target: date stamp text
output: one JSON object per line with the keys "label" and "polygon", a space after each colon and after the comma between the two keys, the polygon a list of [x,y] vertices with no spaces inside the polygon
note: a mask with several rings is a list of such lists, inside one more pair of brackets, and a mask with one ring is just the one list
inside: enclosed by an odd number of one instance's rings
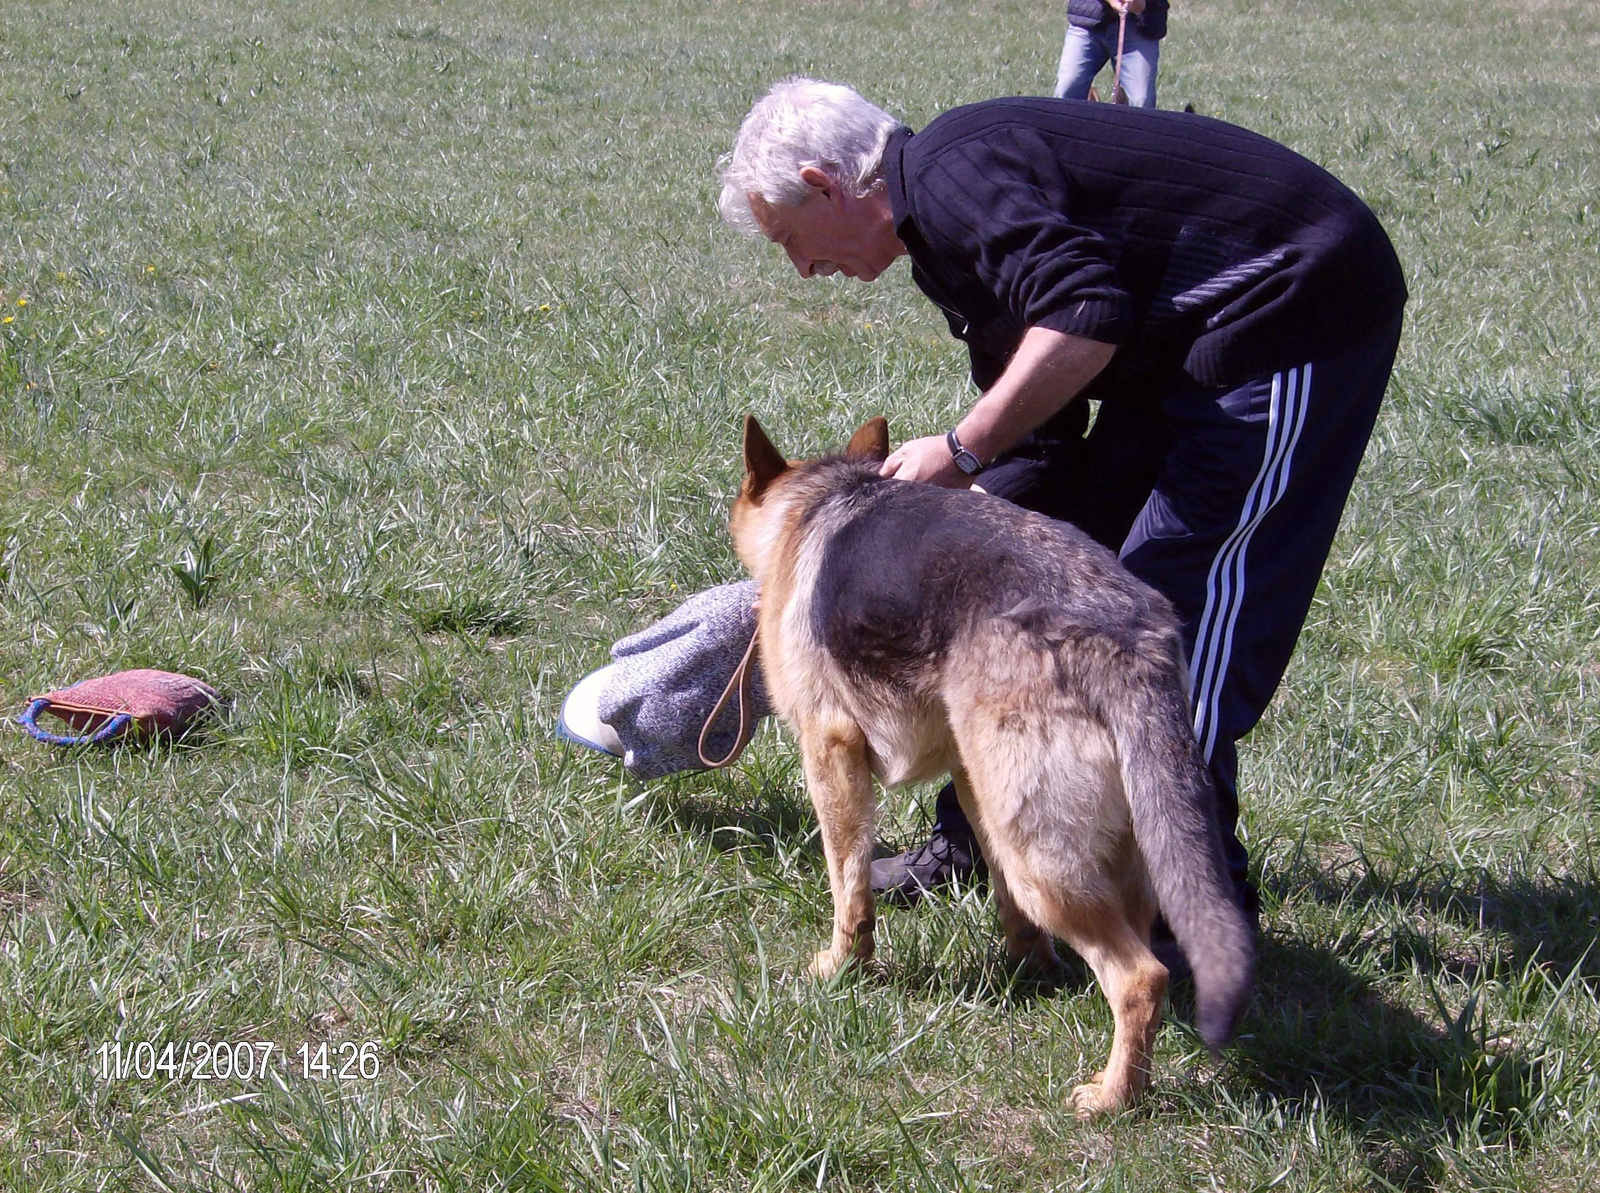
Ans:
{"label": "date stamp text", "polygon": [[384,1064],[378,1041],[308,1042],[288,1049],[269,1041],[254,1040],[128,1041],[119,1040],[102,1043],[94,1055],[95,1072],[102,1081],[247,1081],[277,1078],[316,1081],[371,1081],[379,1078]]}

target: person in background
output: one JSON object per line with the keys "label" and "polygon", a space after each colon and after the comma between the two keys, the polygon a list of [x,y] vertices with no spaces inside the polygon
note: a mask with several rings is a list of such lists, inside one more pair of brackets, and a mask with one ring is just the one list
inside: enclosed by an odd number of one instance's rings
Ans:
{"label": "person in background", "polygon": [[1119,30],[1126,12],[1120,83],[1131,107],[1156,107],[1156,83],[1161,41],[1167,30],[1168,0],[1068,0],[1068,24],[1054,94],[1057,98],[1086,99],[1095,76],[1109,62],[1115,62],[1118,48]]}

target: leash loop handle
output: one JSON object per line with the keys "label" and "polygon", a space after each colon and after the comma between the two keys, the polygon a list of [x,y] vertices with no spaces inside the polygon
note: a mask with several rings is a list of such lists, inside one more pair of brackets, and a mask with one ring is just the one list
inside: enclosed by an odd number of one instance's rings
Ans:
{"label": "leash loop handle", "polygon": [[[752,680],[752,664],[760,632],[758,628],[753,634],[744,654],[703,726],[697,744],[697,750],[701,763],[709,769],[721,769],[731,764],[742,752],[753,734],[756,722],[750,711]],[[714,759],[707,754],[707,743],[721,714],[736,692],[738,696],[739,722],[736,738],[729,752],[720,759]]]}
{"label": "leash loop handle", "polygon": [[40,698],[31,702],[21,715],[17,716],[17,722],[34,738],[47,744],[64,746],[87,745],[98,745],[121,733],[134,719],[130,713],[119,713],[113,716],[103,725],[92,733],[79,735],[66,735],[54,734],[37,726],[37,715],[51,707],[51,700]]}

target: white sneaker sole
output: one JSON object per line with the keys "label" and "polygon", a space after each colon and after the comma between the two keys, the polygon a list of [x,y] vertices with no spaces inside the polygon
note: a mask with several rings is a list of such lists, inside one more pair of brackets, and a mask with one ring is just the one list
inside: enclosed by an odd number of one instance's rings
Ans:
{"label": "white sneaker sole", "polygon": [[561,736],[576,743],[616,757],[622,757],[625,751],[620,739],[612,727],[600,719],[597,710],[599,697],[616,664],[608,664],[584,676],[571,690],[563,703],[558,719],[557,731]]}

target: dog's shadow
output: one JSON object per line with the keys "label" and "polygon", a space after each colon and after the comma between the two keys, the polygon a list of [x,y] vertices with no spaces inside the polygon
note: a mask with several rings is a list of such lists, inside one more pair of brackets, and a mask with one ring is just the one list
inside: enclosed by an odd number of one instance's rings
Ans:
{"label": "dog's shadow", "polygon": [[[1483,996],[1483,981],[1505,982],[1539,969],[1532,981],[1549,992],[1592,981],[1600,972],[1594,929],[1600,920],[1600,883],[1569,878],[1477,881],[1469,891],[1443,881],[1404,883],[1369,878],[1345,887],[1325,874],[1299,875],[1275,893],[1357,905],[1366,920],[1384,922],[1322,945],[1279,930],[1262,933],[1258,947],[1256,992],[1223,1075],[1233,1097],[1292,1120],[1325,1113],[1361,1143],[1369,1171],[1391,1189],[1433,1189],[1446,1174],[1445,1151],[1463,1142],[1498,1147],[1519,1144],[1561,1098],[1548,1099],[1544,1044],[1514,1030],[1501,1033]],[[1007,967],[991,917],[966,917],[973,938],[953,965],[949,949],[918,949],[921,938],[948,940],[948,925],[911,933],[909,951],[897,933],[892,982],[932,993],[1013,1005],[1087,990],[1093,981],[1084,963],[1063,946],[1066,977],[1057,985]],[[1465,930],[1493,929],[1494,948],[1474,955],[1441,943]],[[1193,1023],[1193,985],[1180,975],[1171,986],[1173,1018]],[[1427,929],[1414,926],[1420,906]],[[935,902],[934,917],[949,914]]]}
{"label": "dog's shadow", "polygon": [[706,839],[716,849],[723,852],[754,851],[763,864],[802,857],[808,866],[824,866],[823,851],[813,809],[803,793],[795,798],[793,782],[776,782],[727,772],[705,776],[669,779],[659,783],[654,805],[677,829]]}
{"label": "dog's shadow", "polygon": [[[1265,1111],[1270,1104],[1291,1119],[1326,1113],[1360,1139],[1370,1168],[1393,1189],[1433,1188],[1440,1171],[1436,1145],[1458,1133],[1463,1116],[1483,1115],[1502,1121],[1527,1077],[1526,1065],[1517,1055],[1489,1057],[1472,1047],[1470,1034],[1456,1035],[1441,1019],[1424,1017],[1384,995],[1378,982],[1357,972],[1346,958],[1331,950],[1271,935],[1263,937],[1258,954],[1257,991],[1238,1043],[1235,1073]],[[1181,988],[1177,1000],[1188,1001],[1192,992]]]}

